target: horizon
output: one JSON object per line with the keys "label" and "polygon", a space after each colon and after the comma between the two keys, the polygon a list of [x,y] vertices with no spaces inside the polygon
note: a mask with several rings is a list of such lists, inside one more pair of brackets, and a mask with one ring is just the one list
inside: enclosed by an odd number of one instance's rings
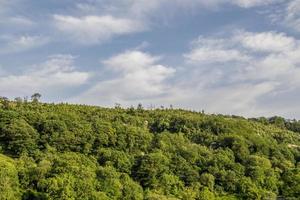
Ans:
{"label": "horizon", "polygon": [[114,107],[116,103],[126,107],[141,104],[147,106],[155,105],[167,107],[172,104],[175,108],[221,114],[242,116],[247,118],[281,116],[287,119],[300,119],[300,80],[300,0],[215,0],[211,1],[197,0],[149,0],[90,0],[86,1],[74,0],[54,1],[12,0],[8,1],[0,0],[0,96],[11,98],[28,96],[34,92],[41,92],[43,101],[50,103],[66,102],[72,104],[81,104],[104,107]]}
{"label": "horizon", "polygon": [[137,110],[141,109],[144,111],[152,111],[161,110],[159,111],[167,110],[165,111],[171,110],[189,112],[193,113],[197,113],[205,115],[219,116],[232,117],[236,117],[246,119],[246,120],[257,119],[257,120],[263,118],[267,119],[276,118],[278,117],[283,119],[287,122],[294,121],[300,121],[299,119],[295,118],[285,118],[282,116],[275,115],[271,116],[257,116],[247,117],[247,116],[224,113],[211,113],[207,112],[203,109],[199,110],[191,109],[187,108],[177,107],[173,105],[172,104],[167,106],[159,105],[143,105],[141,102],[136,105],[124,106],[118,103],[113,104],[115,105],[109,106],[105,106],[89,104],[72,103],[68,102],[51,102],[41,101],[42,94],[41,96],[35,99],[31,95],[31,98],[28,96],[22,98],[20,97],[15,97],[14,99],[10,99],[6,97],[2,96],[0,96],[0,101],[4,106],[5,104],[6,103],[3,104],[3,100],[8,100],[9,102],[13,102],[17,103],[19,102],[22,104],[30,103],[32,104],[39,103],[37,104],[56,105],[82,106],[93,107],[94,107],[102,109],[120,109],[127,110],[132,109]]}

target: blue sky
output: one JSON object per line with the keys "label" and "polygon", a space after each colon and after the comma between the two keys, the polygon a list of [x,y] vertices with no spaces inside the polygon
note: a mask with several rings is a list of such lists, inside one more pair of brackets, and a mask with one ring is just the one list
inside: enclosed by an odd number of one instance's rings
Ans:
{"label": "blue sky", "polygon": [[104,106],[114,106],[116,102],[124,106],[136,105],[141,102],[146,108],[151,105],[168,107],[171,103],[174,107],[196,110],[204,110],[209,113],[217,113],[243,115],[247,117],[280,115],[289,118],[300,118],[300,0],[131,0],[46,0],[42,1],[30,0],[0,0],[0,95],[11,98],[29,96],[35,92],[41,92],[43,101],[80,103]]}

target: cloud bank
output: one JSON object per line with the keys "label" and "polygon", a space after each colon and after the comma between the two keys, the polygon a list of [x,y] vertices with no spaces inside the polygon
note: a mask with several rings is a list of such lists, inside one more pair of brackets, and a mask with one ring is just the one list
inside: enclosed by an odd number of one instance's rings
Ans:
{"label": "cloud bank", "polygon": [[0,93],[5,94],[9,97],[14,97],[17,93],[17,95],[22,97],[34,92],[41,92],[42,94],[46,94],[50,96],[61,91],[66,91],[71,88],[74,88],[83,84],[87,82],[90,76],[89,72],[83,72],[75,70],[74,61],[75,57],[68,55],[56,55],[48,57],[48,60],[38,65],[30,66],[25,70],[17,74],[9,74],[3,73],[0,77]]}
{"label": "cloud bank", "polygon": [[100,104],[110,106],[116,103],[120,103],[125,106],[134,105],[140,101],[146,101],[150,99],[154,99],[160,96],[164,96],[166,91],[171,87],[166,81],[169,78],[175,73],[175,69],[171,67],[165,66],[158,63],[160,58],[144,52],[138,51],[127,51],[103,61],[103,63],[108,71],[113,73],[113,78],[98,82],[85,92],[71,101],[81,102],[91,104]]}
{"label": "cloud bank", "polygon": [[[115,103],[120,103],[125,106],[135,105],[142,101],[146,106],[153,105],[162,105],[167,106],[171,104],[175,106],[199,110],[204,108],[209,112],[214,113],[241,114],[245,116],[258,116],[262,115],[269,116],[276,110],[278,114],[287,115],[298,112],[297,100],[300,96],[295,94],[300,90],[300,55],[300,41],[283,33],[275,32],[248,32],[241,30],[237,30],[227,37],[207,37],[201,36],[192,42],[190,51],[181,55],[185,61],[185,66],[175,67],[168,67],[158,63],[163,59],[140,51],[127,51],[112,57],[102,62],[108,71],[113,74],[113,78],[99,82],[88,90],[71,101],[111,106]],[[287,100],[290,105],[284,105]]]}

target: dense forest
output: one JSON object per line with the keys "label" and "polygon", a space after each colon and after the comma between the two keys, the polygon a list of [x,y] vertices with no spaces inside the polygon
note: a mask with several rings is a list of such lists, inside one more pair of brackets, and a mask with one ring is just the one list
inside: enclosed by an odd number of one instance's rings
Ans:
{"label": "dense forest", "polygon": [[118,106],[110,109],[93,106],[61,104],[48,104],[38,102],[39,96],[35,96],[31,102],[16,98],[14,102],[2,97],[0,101],[0,200],[40,200],[44,199],[75,200],[101,200],[116,199],[125,200],[174,200],[178,199],[189,200],[223,200],[246,199],[271,200],[280,199],[293,200],[300,199],[300,122],[295,120],[286,120],[281,117],[249,119],[236,116],[210,115],[198,112],[169,108],[146,110],[140,105],[136,108],[122,108]]}

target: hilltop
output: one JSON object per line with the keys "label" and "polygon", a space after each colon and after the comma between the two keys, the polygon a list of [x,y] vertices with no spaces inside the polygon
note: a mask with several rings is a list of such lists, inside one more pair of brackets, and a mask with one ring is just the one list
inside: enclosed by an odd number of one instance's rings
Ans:
{"label": "hilltop", "polygon": [[103,108],[94,106],[38,103],[40,102],[1,101],[0,106],[0,199],[12,200],[23,199],[121,199],[173,200],[180,199],[188,200],[239,199],[275,199],[281,197],[285,199],[300,199],[300,126],[298,121],[287,121],[280,117],[252,119],[234,116],[213,115],[177,109],[165,109],[145,110],[140,105],[137,109],[131,108]]}

